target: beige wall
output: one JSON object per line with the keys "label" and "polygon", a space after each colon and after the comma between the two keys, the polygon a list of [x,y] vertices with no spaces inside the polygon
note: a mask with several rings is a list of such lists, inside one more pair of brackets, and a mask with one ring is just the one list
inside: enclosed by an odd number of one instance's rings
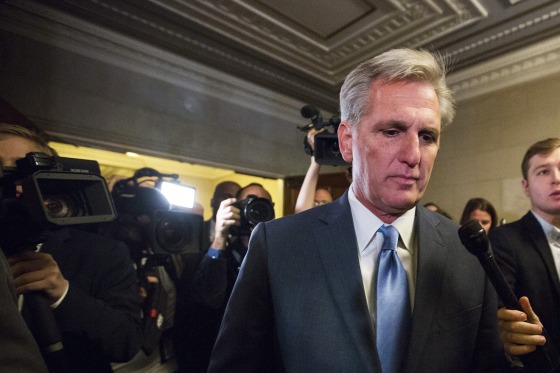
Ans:
{"label": "beige wall", "polygon": [[560,74],[544,78],[473,98],[458,103],[455,121],[443,131],[441,147],[430,184],[422,202],[434,201],[451,214],[455,221],[459,221],[465,203],[472,197],[482,197],[490,200],[497,210],[500,218],[506,218],[508,222],[520,218],[531,206],[521,190],[521,160],[527,148],[535,142],[548,137],[560,137]]}

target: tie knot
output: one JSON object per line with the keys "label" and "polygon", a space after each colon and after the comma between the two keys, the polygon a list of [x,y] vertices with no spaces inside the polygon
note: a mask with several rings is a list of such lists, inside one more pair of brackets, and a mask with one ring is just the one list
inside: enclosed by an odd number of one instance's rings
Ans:
{"label": "tie knot", "polygon": [[382,225],[378,231],[383,235],[384,239],[382,250],[396,250],[399,234],[397,230],[394,226],[390,225]]}

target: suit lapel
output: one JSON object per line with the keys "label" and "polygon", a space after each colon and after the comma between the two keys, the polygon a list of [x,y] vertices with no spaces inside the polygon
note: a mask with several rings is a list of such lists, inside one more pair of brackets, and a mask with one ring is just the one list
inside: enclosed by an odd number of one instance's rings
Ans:
{"label": "suit lapel", "polygon": [[527,231],[535,249],[541,257],[547,269],[548,274],[553,281],[556,291],[560,296],[560,282],[554,261],[547,238],[538,220],[534,217],[532,212],[528,212],[521,220],[523,225]]}
{"label": "suit lapel", "polygon": [[414,309],[413,314],[412,329],[407,362],[407,370],[414,370],[423,354],[423,350],[427,343],[433,326],[440,299],[443,282],[442,276],[445,272],[446,262],[446,249],[443,245],[442,239],[437,226],[438,222],[426,213],[422,207],[417,207],[415,223],[415,229],[418,235],[418,257]]}
{"label": "suit lapel", "polygon": [[352,217],[348,201],[347,193],[343,197],[331,204],[319,218],[322,224],[313,231],[318,251],[326,274],[327,283],[344,322],[355,343],[355,347],[368,366],[372,366],[375,348],[372,326],[365,296],[359,263],[358,252]]}

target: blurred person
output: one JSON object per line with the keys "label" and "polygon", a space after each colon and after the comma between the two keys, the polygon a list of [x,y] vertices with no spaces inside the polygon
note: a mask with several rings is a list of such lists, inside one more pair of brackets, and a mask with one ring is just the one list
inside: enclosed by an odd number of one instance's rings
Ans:
{"label": "blurred person", "polygon": [[186,296],[186,303],[181,310],[177,310],[176,318],[177,328],[180,321],[182,325],[175,341],[179,366],[179,372],[207,372],[208,365],[212,348],[216,339],[225,308],[247,250],[250,233],[253,227],[251,223],[245,227],[243,213],[241,205],[245,202],[261,203],[267,200],[267,205],[254,206],[259,208],[265,206],[270,218],[275,217],[270,193],[261,184],[252,183],[240,189],[235,197],[223,200],[216,215],[215,237],[209,249],[203,257],[195,270],[190,283],[182,285],[187,289]]}
{"label": "blurred person", "polygon": [[498,225],[498,217],[495,209],[493,205],[487,200],[483,198],[471,198],[466,204],[463,211],[460,222],[460,226],[464,224],[471,220],[477,220],[487,233]]}
{"label": "blurred person", "polygon": [[[111,372],[110,361],[129,361],[140,349],[142,337],[140,323],[140,308],[138,300],[135,271],[126,247],[120,242],[71,227],[45,231],[43,242],[38,245],[38,249],[21,250],[10,256],[8,260],[14,279],[17,293],[41,292],[51,306],[61,336],[65,354],[72,372]],[[42,152],[53,156],[53,151],[42,137],[22,127],[8,124],[0,124],[0,161],[3,166],[15,166],[15,161],[30,152]],[[27,321],[35,316],[26,312],[24,295],[23,314]]]}
{"label": "blurred person", "polygon": [[[200,238],[203,234],[203,212],[200,204],[194,203],[193,208],[172,205],[159,188],[161,181],[168,181],[168,175],[163,175],[153,169],[144,168],[136,171],[132,177],[113,175],[109,182],[117,211],[119,216],[117,220],[102,230],[104,234],[124,242],[128,247],[136,265],[143,312],[143,320],[144,339],[141,351],[130,362],[112,365],[115,372],[175,372],[176,362],[172,339],[177,298],[177,285],[192,252],[202,250]],[[166,231],[159,231],[159,227],[166,227]]]}
{"label": "blurred person", "polygon": [[216,186],[214,190],[213,196],[210,202],[212,210],[212,218],[206,221],[204,226],[205,230],[205,234],[204,236],[205,240],[203,244],[204,249],[208,248],[214,239],[216,218],[219,210],[221,202],[226,199],[235,197],[235,196],[241,187],[239,184],[233,181],[223,181]]}
{"label": "blurred person", "polygon": [[0,308],[0,346],[2,346],[0,353],[0,366],[3,371],[10,372],[22,372],[47,373],[47,368],[44,362],[39,349],[32,335],[20,314],[17,305],[16,294],[11,273],[6,258],[0,249],[0,297],[2,304]]}
{"label": "blurred person", "polygon": [[[319,205],[332,202],[333,200],[332,194],[325,188],[317,188],[317,184],[319,177],[321,165],[315,161],[313,153],[310,157],[310,164],[299,192],[298,195],[294,211],[297,213]],[[307,132],[307,141],[312,152],[314,151],[314,143],[315,135],[324,131],[324,129],[318,130],[312,129]]]}
{"label": "blurred person", "polygon": [[436,212],[446,217],[451,220],[453,220],[450,214],[448,213],[436,204],[432,202],[429,202],[424,204],[424,206],[429,210]]}
{"label": "blurred person", "polygon": [[439,147],[441,127],[452,120],[454,113],[452,94],[445,82],[445,68],[442,61],[428,52],[405,49],[391,50],[362,63],[347,76],[340,93],[341,121],[338,131],[339,146],[344,160],[352,163],[353,182],[349,190],[337,201],[259,225],[253,230],[249,247],[227,307],[213,352],[208,372],[458,372],[471,373],[499,368],[503,359],[495,314],[497,307],[496,295],[476,258],[464,249],[457,234],[458,224],[417,205],[427,186]]}
{"label": "blurred person", "polygon": [[[519,220],[497,227],[490,231],[489,238],[497,261],[505,277],[515,294],[522,297],[520,301],[524,312],[503,308],[498,311],[498,315],[505,352],[513,356],[524,355],[535,350],[536,346],[549,342],[560,352],[560,318],[558,312],[560,306],[560,138],[550,138],[531,144],[524,156],[521,165],[523,178],[521,183],[524,193],[530,200],[531,210]],[[547,341],[541,334],[543,325],[551,339]]]}

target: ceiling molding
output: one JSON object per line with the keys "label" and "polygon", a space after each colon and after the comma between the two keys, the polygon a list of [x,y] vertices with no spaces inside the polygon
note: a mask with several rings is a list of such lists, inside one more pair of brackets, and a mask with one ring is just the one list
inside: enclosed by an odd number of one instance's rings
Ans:
{"label": "ceiling molding", "polygon": [[22,1],[19,5],[22,9],[10,8],[0,11],[0,28],[19,35],[96,60],[163,81],[177,86],[181,86],[212,97],[282,119],[291,118],[294,124],[301,125],[301,119],[297,114],[303,103],[294,99],[220,71],[145,43],[114,32],[33,2]]}
{"label": "ceiling molding", "polygon": [[447,81],[454,92],[457,102],[489,93],[515,85],[541,78],[560,72],[560,35],[517,51],[509,53],[494,59],[449,75]]}

